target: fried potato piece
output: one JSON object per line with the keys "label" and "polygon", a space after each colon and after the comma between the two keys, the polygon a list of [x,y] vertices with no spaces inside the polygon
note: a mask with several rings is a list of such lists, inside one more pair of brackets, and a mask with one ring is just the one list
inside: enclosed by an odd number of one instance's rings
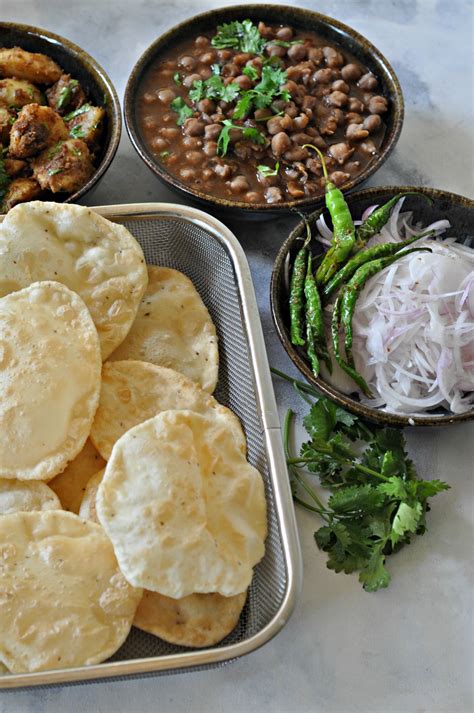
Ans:
{"label": "fried potato piece", "polygon": [[103,130],[103,122],[105,115],[105,109],[88,105],[84,105],[79,111],[71,120],[66,122],[69,132],[72,137],[81,139],[92,149],[97,145]]}
{"label": "fried potato piece", "polygon": [[6,107],[0,106],[0,143],[6,146],[9,142],[10,132],[12,124],[14,119],[13,115]]}
{"label": "fried potato piece", "polygon": [[120,572],[111,543],[98,525],[65,511],[18,512],[0,517],[0,532],[2,572],[0,606],[0,659],[12,673],[29,672],[96,664],[110,657],[124,642],[129,632],[143,590],[131,587]]}
{"label": "fried potato piece", "polygon": [[12,177],[16,177],[25,170],[27,166],[27,162],[23,160],[7,158],[4,162],[5,170],[8,176]]}
{"label": "fried potato piece", "polygon": [[14,77],[35,83],[42,84],[52,84],[60,78],[62,71],[58,64],[49,57],[43,54],[37,53],[31,53],[18,47],[0,49],[0,76],[5,77]]}
{"label": "fried potato piece", "polygon": [[2,210],[7,212],[17,204],[37,199],[41,195],[42,191],[41,187],[34,178],[24,177],[13,179],[9,184],[2,203]]}
{"label": "fried potato piece", "polygon": [[89,438],[82,450],[68,465],[64,471],[51,480],[48,484],[50,488],[54,491],[59,498],[64,509],[78,513],[90,480],[96,473],[105,467],[106,462],[97,451]]}
{"label": "fried potato piece", "polygon": [[34,511],[59,510],[61,509],[61,504],[56,494],[44,482],[36,481],[24,481],[5,479],[0,479],[0,516],[16,512]]}
{"label": "fried potato piece", "polygon": [[82,140],[70,139],[60,144],[53,149],[47,149],[31,162],[34,177],[43,189],[50,189],[53,193],[62,192],[72,193],[82,187],[92,175],[94,168],[88,147]]}
{"label": "fried potato piece", "polygon": [[76,109],[85,103],[86,97],[77,79],[72,79],[70,74],[63,74],[60,78],[51,88],[46,91],[47,100],[50,107],[62,115]]}
{"label": "fried potato piece", "polygon": [[11,107],[20,108],[26,105],[33,103],[44,105],[45,101],[41,92],[32,84],[26,81],[12,78],[9,78],[0,80],[0,105]]}
{"label": "fried potato piece", "polygon": [[37,104],[28,104],[22,108],[11,130],[9,152],[12,157],[21,158],[27,158],[37,155],[46,148],[54,145],[68,137],[67,129],[62,119],[55,111],[48,107],[41,106]]}

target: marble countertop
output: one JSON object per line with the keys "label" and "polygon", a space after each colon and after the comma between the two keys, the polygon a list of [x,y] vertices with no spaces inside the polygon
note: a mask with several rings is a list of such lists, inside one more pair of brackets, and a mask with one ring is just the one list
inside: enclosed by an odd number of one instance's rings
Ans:
{"label": "marble countertop", "polygon": [[[449,428],[409,430],[406,437],[420,472],[427,478],[444,478],[453,488],[435,499],[428,520],[429,532],[388,562],[393,579],[389,589],[373,594],[363,592],[355,576],[336,575],[325,568],[326,557],[316,549],[312,535],[319,522],[308,513],[297,511],[304,566],[303,592],[292,618],[278,637],[256,652],[221,669],[155,678],[0,693],[0,713],[62,713],[72,711],[115,713],[333,713],[465,713],[473,709],[472,671],[473,495],[474,429],[468,424]],[[429,185],[473,196],[472,1],[466,0],[329,0],[323,3],[299,0],[297,4],[336,17],[364,34],[390,59],[401,82],[406,102],[406,118],[401,138],[391,158],[366,185],[409,184]],[[1,0],[1,19],[23,22],[52,30],[74,41],[94,56],[110,75],[121,99],[129,72],[144,49],[166,29],[197,12],[232,3],[221,0],[154,0],[84,0],[72,3],[55,0]],[[275,334],[269,308],[269,278],[276,251],[295,220],[255,225],[235,221],[227,223],[243,244],[252,270],[270,363],[287,372],[292,367]],[[124,129],[118,155],[90,202],[96,204],[179,200],[154,178],[133,150]],[[291,390],[278,382],[274,385],[282,415],[288,407],[301,408]]]}

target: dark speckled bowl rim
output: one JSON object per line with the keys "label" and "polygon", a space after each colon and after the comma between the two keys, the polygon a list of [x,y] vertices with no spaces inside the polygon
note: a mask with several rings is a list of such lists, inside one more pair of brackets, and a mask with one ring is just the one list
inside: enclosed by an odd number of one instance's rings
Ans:
{"label": "dark speckled bowl rim", "polygon": [[[162,45],[166,45],[176,34],[180,34],[191,23],[207,20],[209,27],[216,26],[215,16],[221,13],[232,14],[237,17],[256,12],[260,9],[265,14],[274,13],[276,23],[279,19],[278,12],[284,11],[293,13],[303,20],[306,16],[318,23],[325,24],[347,34],[366,52],[370,53],[378,66],[383,66],[387,75],[393,110],[393,131],[383,151],[354,179],[344,185],[344,191],[348,192],[365,181],[378,170],[392,152],[400,136],[404,118],[404,98],[399,81],[391,65],[381,52],[367,39],[351,27],[331,17],[303,8],[262,3],[253,4],[220,7],[194,16],[175,26],[157,38],[143,53],[133,68],[127,83],[124,96],[124,109],[125,125],[133,146],[141,158],[157,177],[176,190],[210,206],[217,206],[222,209],[241,210],[245,213],[268,213],[268,217],[282,215],[295,210],[309,210],[321,205],[324,199],[322,196],[316,198],[308,197],[279,204],[258,203],[252,204],[212,196],[190,187],[171,174],[155,159],[143,140],[136,125],[133,100],[138,86],[151,61],[157,58]],[[344,45],[341,41],[340,45],[344,50]]]}
{"label": "dark speckled bowl rim", "polygon": [[[347,396],[320,378],[313,375],[308,365],[291,343],[283,314],[280,308],[279,293],[284,267],[285,257],[297,238],[301,236],[304,221],[300,221],[290,234],[281,247],[275,260],[271,276],[270,293],[271,311],[278,335],[286,352],[296,367],[317,390],[345,409],[371,421],[390,426],[400,427],[415,426],[441,426],[474,420],[474,409],[462,414],[449,414],[438,416],[405,416],[384,411],[367,406]],[[472,210],[474,219],[474,201],[466,197],[439,189],[428,187],[398,186],[383,186],[367,189],[351,194],[348,198],[348,202],[369,199],[375,203],[381,194],[414,191],[427,195],[435,199],[443,200],[460,207],[464,207]]]}
{"label": "dark speckled bowl rim", "polygon": [[80,189],[60,202],[65,203],[75,203],[94,187],[108,169],[115,155],[119,145],[122,127],[121,107],[117,93],[111,79],[97,61],[84,50],[73,42],[48,30],[25,24],[13,22],[6,22],[0,21],[0,34],[3,28],[15,30],[51,40],[63,46],[69,53],[74,62],[77,56],[103,90],[107,98],[107,103],[110,108],[108,119],[110,123],[110,134],[109,141],[99,165],[91,177]]}

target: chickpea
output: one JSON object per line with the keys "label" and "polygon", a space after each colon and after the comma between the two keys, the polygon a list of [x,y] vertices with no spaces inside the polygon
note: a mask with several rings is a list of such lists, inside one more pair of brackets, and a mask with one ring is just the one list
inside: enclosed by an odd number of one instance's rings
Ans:
{"label": "chickpea", "polygon": [[265,191],[265,196],[266,202],[270,204],[282,201],[283,197],[280,188],[271,186],[273,187],[268,187]]}
{"label": "chickpea", "polygon": [[350,89],[347,83],[341,79],[337,80],[332,83],[332,89],[343,93],[348,94],[350,90]]}
{"label": "chickpea", "polygon": [[330,180],[338,187],[340,187],[349,180],[351,174],[340,171],[333,171],[329,176]]}
{"label": "chickpea", "polygon": [[226,62],[232,57],[232,53],[230,50],[226,49],[220,49],[217,54],[220,61]]}
{"label": "chickpea", "polygon": [[281,131],[274,135],[271,142],[271,147],[272,151],[275,156],[280,156],[291,148],[291,140],[285,132]]}
{"label": "chickpea", "polygon": [[296,119],[293,119],[293,124],[295,128],[299,130],[303,129],[307,126],[309,122],[309,117],[305,114],[301,114],[298,116],[294,118]]}
{"label": "chickpea", "polygon": [[216,175],[225,180],[229,178],[232,174],[232,170],[230,166],[227,164],[216,164],[213,169]]}
{"label": "chickpea", "polygon": [[261,201],[261,198],[259,193],[255,191],[248,191],[245,196],[245,200],[252,203],[257,203]]}
{"label": "chickpea", "polygon": [[344,142],[340,142],[329,146],[329,152],[330,156],[341,165],[345,163],[355,150],[346,143]]}
{"label": "chickpea", "polygon": [[308,49],[308,60],[312,61],[314,64],[319,65],[323,61],[324,57],[323,51],[321,47],[314,48],[316,47],[312,47]]}
{"label": "chickpea", "polygon": [[151,144],[152,148],[156,151],[160,152],[166,149],[168,145],[168,142],[162,137],[159,136],[152,139]]}
{"label": "chickpea", "polygon": [[202,176],[205,181],[207,181],[212,177],[213,173],[213,172],[211,169],[207,168],[202,171]]}
{"label": "chickpea", "polygon": [[322,84],[328,84],[332,79],[332,70],[327,68],[316,71],[313,76],[313,80],[317,83]]}
{"label": "chickpea", "polygon": [[199,36],[195,39],[195,43],[196,47],[200,48],[207,47],[209,44],[209,40],[207,37],[203,36]]}
{"label": "chickpea", "polygon": [[215,109],[215,103],[209,99],[202,99],[197,103],[197,107],[200,112],[206,114],[211,114]]}
{"label": "chickpea", "polygon": [[242,193],[250,189],[250,185],[246,177],[242,175],[236,175],[230,183],[230,188],[233,193]]}
{"label": "chickpea", "polygon": [[182,139],[182,143],[185,148],[190,149],[197,149],[201,147],[203,142],[200,138],[196,137],[187,136],[185,135]]}
{"label": "chickpea", "polygon": [[172,140],[174,139],[178,136],[180,132],[178,128],[174,127],[166,127],[161,129],[160,128],[159,132],[161,136],[168,140]]}
{"label": "chickpea", "polygon": [[180,169],[179,173],[182,179],[188,181],[194,180],[196,177],[196,173],[194,169],[187,167],[183,167],[185,168]]}
{"label": "chickpea", "polygon": [[378,114],[372,114],[364,119],[363,123],[363,127],[370,133],[374,133],[380,128],[382,124],[382,120]]}
{"label": "chickpea", "polygon": [[203,122],[198,119],[194,118],[190,118],[185,121],[183,128],[183,132],[189,136],[200,136],[204,134],[205,126],[204,122]]}
{"label": "chickpea", "polygon": [[212,140],[217,139],[221,131],[222,127],[220,124],[214,123],[215,124],[210,124],[205,127],[204,134],[206,139],[210,139]]}
{"label": "chickpea", "polygon": [[169,105],[176,97],[176,96],[175,92],[171,89],[163,89],[158,92],[157,97],[160,101],[166,105]]}
{"label": "chickpea", "polygon": [[241,89],[246,90],[250,89],[252,86],[252,82],[250,78],[246,75],[238,75],[233,81],[237,84],[238,84]]}
{"label": "chickpea", "polygon": [[205,80],[212,76],[212,71],[209,66],[205,66],[200,69],[199,74],[201,79]]}
{"label": "chickpea", "polygon": [[341,74],[342,78],[346,81],[356,81],[362,76],[362,72],[358,65],[354,63],[350,63],[341,69]]}
{"label": "chickpea", "polygon": [[358,82],[358,86],[365,91],[368,90],[375,90],[378,86],[378,82],[376,78],[371,72],[365,74],[360,78]]}
{"label": "chickpea", "polygon": [[287,49],[279,45],[269,44],[265,47],[266,54],[271,57],[275,56],[282,58],[287,54]]}
{"label": "chickpea", "polygon": [[147,130],[159,128],[157,122],[155,118],[151,116],[145,116],[143,120],[143,125]]}
{"label": "chickpea", "polygon": [[291,180],[288,184],[287,189],[290,196],[294,199],[302,198],[305,194],[303,189],[295,182]]}
{"label": "chickpea", "polygon": [[183,85],[188,88],[189,88],[193,85],[194,81],[198,81],[201,80],[201,75],[196,73],[186,76],[183,80]]}
{"label": "chickpea", "polygon": [[295,62],[301,62],[307,58],[307,47],[303,44],[295,44],[290,47],[287,52],[289,59]]}
{"label": "chickpea", "polygon": [[376,155],[377,153],[377,149],[374,143],[371,139],[369,139],[361,143],[359,147],[361,151],[370,155]]}
{"label": "chickpea", "polygon": [[290,27],[284,26],[286,27],[279,28],[276,33],[276,37],[280,40],[285,41],[290,41],[293,37],[293,31]]}
{"label": "chickpea", "polygon": [[296,146],[285,152],[284,157],[286,160],[291,162],[298,161],[302,161],[308,158],[309,154],[307,149],[299,146]]}
{"label": "chickpea", "polygon": [[332,68],[338,68],[344,66],[344,59],[341,53],[331,47],[327,46],[323,48],[323,53],[326,60],[327,67]]}
{"label": "chickpea", "polygon": [[368,105],[368,109],[371,114],[380,114],[385,113],[388,109],[388,103],[386,98],[382,96],[374,96],[369,100]]}
{"label": "chickpea", "polygon": [[365,108],[364,104],[358,99],[354,98],[350,98],[349,101],[349,109],[351,112],[362,113],[364,112]]}
{"label": "chickpea", "polygon": [[187,71],[191,71],[195,68],[196,64],[196,60],[194,57],[190,56],[183,56],[178,59],[178,66],[182,67]]}
{"label": "chickpea", "polygon": [[198,58],[201,63],[209,65],[215,62],[217,58],[217,55],[215,51],[208,51],[203,54]]}
{"label": "chickpea", "polygon": [[370,133],[359,124],[352,123],[347,126],[346,130],[345,135],[347,139],[353,141],[357,141],[365,139]]}
{"label": "chickpea", "polygon": [[186,161],[193,166],[195,166],[199,165],[202,161],[202,154],[198,151],[188,151],[185,155]]}
{"label": "chickpea", "polygon": [[204,144],[203,150],[205,154],[209,157],[213,157],[217,155],[217,142],[213,141],[209,140],[211,141],[206,141]]}
{"label": "chickpea", "polygon": [[348,101],[348,97],[345,93],[338,91],[334,91],[327,96],[327,101],[331,106],[340,107],[345,106]]}
{"label": "chickpea", "polygon": [[157,97],[156,93],[152,92],[146,92],[143,96],[143,102],[148,105],[153,103],[157,101]]}
{"label": "chickpea", "polygon": [[359,114],[355,112],[348,112],[346,115],[346,123],[349,124],[362,124],[364,120],[362,116]]}

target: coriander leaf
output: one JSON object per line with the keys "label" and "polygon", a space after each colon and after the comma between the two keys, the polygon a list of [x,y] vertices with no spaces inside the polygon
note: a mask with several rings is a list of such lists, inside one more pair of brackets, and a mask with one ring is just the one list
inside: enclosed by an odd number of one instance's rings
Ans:
{"label": "coriander leaf", "polygon": [[193,83],[192,88],[189,92],[189,97],[192,102],[196,103],[202,99],[205,95],[205,84],[203,80],[195,80]]}
{"label": "coriander leaf", "polygon": [[230,129],[234,127],[230,120],[227,119],[223,121],[223,127],[221,130],[217,140],[217,153],[222,156],[226,155],[230,139]]}
{"label": "coriander leaf", "polygon": [[386,588],[390,581],[390,575],[385,566],[385,556],[382,552],[383,547],[380,545],[375,548],[368,563],[360,573],[359,580],[363,585],[364,590],[371,592],[376,591],[381,588]]}
{"label": "coriander leaf", "polygon": [[66,123],[76,117],[85,113],[91,109],[91,106],[88,102],[77,109],[63,116],[63,119]]}
{"label": "coriander leaf", "polygon": [[159,153],[160,157],[164,159],[165,158],[170,155],[170,151],[166,150],[163,151]]}
{"label": "coriander leaf", "polygon": [[256,143],[261,144],[265,144],[266,140],[264,135],[256,128],[252,127],[244,127],[243,130],[243,137],[251,140]]}
{"label": "coriander leaf", "polygon": [[214,75],[219,76],[221,72],[221,68],[219,64],[212,64],[211,66],[211,70]]}
{"label": "coriander leaf", "polygon": [[233,118],[237,119],[241,119],[245,118],[250,111],[252,107],[252,95],[247,91],[239,100],[237,103],[233,113]]}
{"label": "coriander leaf", "polygon": [[254,66],[250,65],[247,65],[243,70],[243,74],[247,76],[253,81],[257,80],[259,76],[259,74],[257,70]]}
{"label": "coriander leaf", "polygon": [[272,40],[267,44],[285,47],[289,47],[298,44],[304,44],[304,40],[300,39],[301,40],[286,41],[275,39],[276,40]]}
{"label": "coriander leaf", "polygon": [[392,451],[386,451],[382,459],[381,468],[381,473],[386,476],[390,476],[394,475],[399,472],[399,465]]}
{"label": "coriander leaf", "polygon": [[394,518],[392,525],[391,541],[392,545],[396,545],[400,538],[408,532],[416,533],[419,521],[423,511],[422,505],[419,501],[412,507],[403,502],[399,506]]}
{"label": "coriander leaf", "polygon": [[182,81],[179,72],[177,72],[173,75],[173,79],[176,85],[180,86],[182,83]]}
{"label": "coriander leaf", "polygon": [[78,124],[74,126],[73,126],[69,132],[69,135],[73,138],[77,139],[81,139],[85,137],[85,134],[82,128],[82,124]]}
{"label": "coriander leaf", "polygon": [[61,173],[65,169],[60,168],[57,168],[53,169],[49,169],[48,171],[48,175],[51,176]]}
{"label": "coriander leaf", "polygon": [[278,176],[278,170],[279,172],[280,163],[278,162],[277,161],[273,169],[271,167],[264,165],[258,165],[257,168],[258,172],[264,177]]}
{"label": "coriander leaf", "polygon": [[325,440],[327,440],[336,424],[336,408],[333,403],[326,399],[320,399],[312,406],[309,414],[303,419],[303,423],[310,437]]}
{"label": "coriander leaf", "polygon": [[375,512],[384,502],[385,496],[374,487],[370,485],[354,485],[337,490],[330,498],[327,506],[339,515],[351,513],[365,514]]}
{"label": "coriander leaf", "polygon": [[450,488],[448,484],[442,481],[438,480],[432,480],[430,481],[417,481],[412,485],[416,485],[416,495],[419,500],[424,500]]}
{"label": "coriander leaf", "polygon": [[57,109],[60,110],[64,108],[70,101],[72,97],[73,91],[78,85],[78,80],[72,79],[68,84],[61,89],[58,100],[57,105]]}
{"label": "coriander leaf", "polygon": [[265,45],[265,40],[261,36],[257,28],[249,18],[242,22],[238,21],[234,21],[230,23],[225,23],[217,27],[217,34],[212,38],[211,43],[213,46],[220,49],[229,47],[237,49],[243,52],[258,54],[262,52]]}
{"label": "coriander leaf", "polygon": [[178,113],[177,125],[181,126],[187,119],[193,116],[194,112],[184,101],[181,97],[176,97],[170,104],[170,108],[174,111]]}
{"label": "coriander leaf", "polygon": [[378,491],[384,494],[390,498],[395,498],[401,500],[405,500],[409,497],[406,488],[405,483],[401,478],[396,476],[392,476],[388,481],[377,486]]}

